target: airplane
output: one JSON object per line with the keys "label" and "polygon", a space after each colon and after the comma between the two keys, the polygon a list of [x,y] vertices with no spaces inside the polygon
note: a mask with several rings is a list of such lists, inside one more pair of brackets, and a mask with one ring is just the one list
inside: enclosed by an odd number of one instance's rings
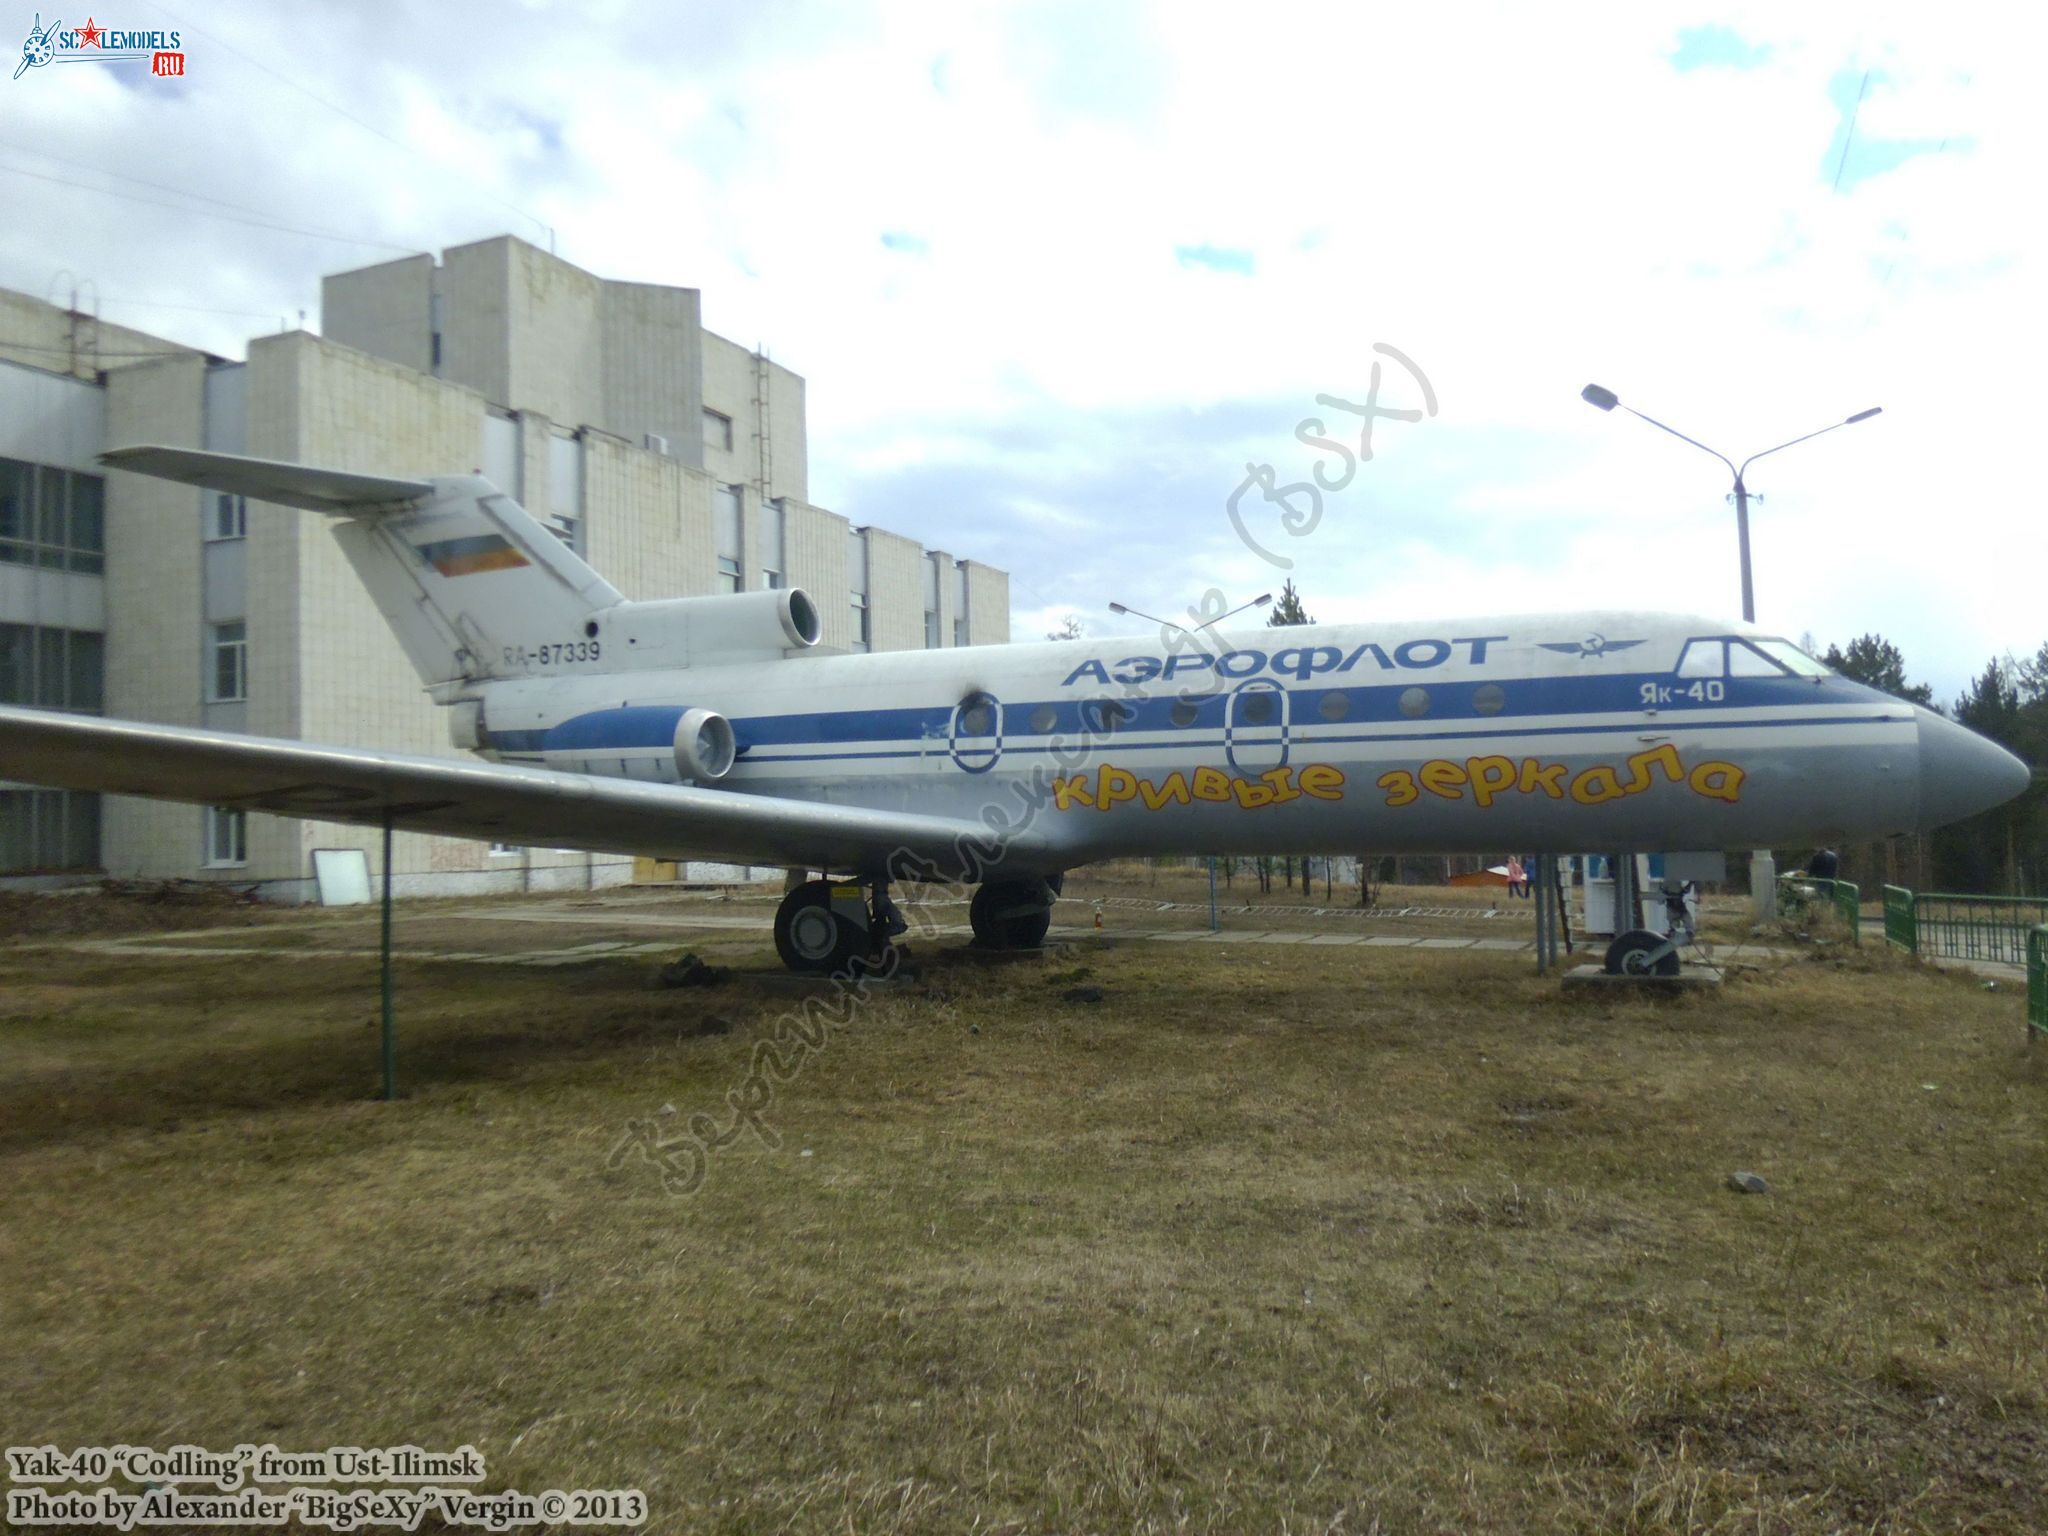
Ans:
{"label": "airplane", "polygon": [[937,879],[975,884],[969,923],[982,945],[1032,948],[1044,939],[1064,871],[1110,857],[1187,853],[1706,851],[1866,839],[1936,828],[2006,802],[2030,782],[2020,759],[1940,715],[1836,674],[1768,629],[1706,617],[1621,611],[1227,630],[1198,613],[1151,636],[853,655],[821,654],[817,605],[797,588],[631,602],[483,476],[396,479],[168,446],[131,446],[100,455],[106,466],[322,514],[469,760],[0,707],[0,779],[506,842],[671,858],[717,857],[813,872],[785,895],[773,922],[777,952],[791,970],[828,975],[874,959],[903,927],[890,882]]}

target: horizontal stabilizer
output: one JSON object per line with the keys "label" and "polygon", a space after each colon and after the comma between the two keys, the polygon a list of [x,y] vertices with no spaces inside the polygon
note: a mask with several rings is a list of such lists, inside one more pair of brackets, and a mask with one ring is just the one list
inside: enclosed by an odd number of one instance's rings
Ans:
{"label": "horizontal stabilizer", "polygon": [[355,515],[377,506],[402,506],[420,502],[434,493],[428,482],[359,474],[232,454],[157,446],[135,446],[102,453],[98,461],[109,467],[242,496],[261,501],[332,514]]}

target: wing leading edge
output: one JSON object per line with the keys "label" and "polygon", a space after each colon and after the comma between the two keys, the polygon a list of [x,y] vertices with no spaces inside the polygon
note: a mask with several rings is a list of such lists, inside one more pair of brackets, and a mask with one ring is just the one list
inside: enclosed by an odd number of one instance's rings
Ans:
{"label": "wing leading edge", "polygon": [[[396,828],[474,839],[665,858],[710,858],[842,870],[872,869],[908,859],[952,875],[970,844],[987,863],[991,834],[979,821],[817,803],[730,791],[646,783],[456,759],[403,755],[161,725],[0,706],[0,780],[195,804],[240,807],[311,819],[381,826],[388,808]],[[1026,831],[1008,840],[1004,857],[1025,861],[1044,850],[1044,838]]]}

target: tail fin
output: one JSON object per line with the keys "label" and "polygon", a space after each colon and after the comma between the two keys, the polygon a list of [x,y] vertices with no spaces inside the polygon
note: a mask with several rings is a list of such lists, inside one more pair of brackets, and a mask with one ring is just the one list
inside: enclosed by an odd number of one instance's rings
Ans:
{"label": "tail fin", "polygon": [[621,603],[622,595],[506,495],[479,475],[416,481],[359,475],[230,454],[149,446],[118,449],[99,456],[103,465],[337,516],[336,538],[428,688],[553,670],[547,658],[582,639],[594,614]]}

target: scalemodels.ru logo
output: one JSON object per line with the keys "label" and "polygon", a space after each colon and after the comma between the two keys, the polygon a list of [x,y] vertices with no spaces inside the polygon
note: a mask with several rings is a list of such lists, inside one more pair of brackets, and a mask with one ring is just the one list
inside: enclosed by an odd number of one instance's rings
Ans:
{"label": "scalemodels.ru logo", "polygon": [[185,74],[185,56],[179,31],[133,30],[99,26],[91,17],[82,28],[65,29],[61,19],[44,28],[38,11],[23,47],[22,57],[12,76],[18,80],[25,71],[55,63],[79,62],[112,63],[147,63],[152,76],[179,77]]}

